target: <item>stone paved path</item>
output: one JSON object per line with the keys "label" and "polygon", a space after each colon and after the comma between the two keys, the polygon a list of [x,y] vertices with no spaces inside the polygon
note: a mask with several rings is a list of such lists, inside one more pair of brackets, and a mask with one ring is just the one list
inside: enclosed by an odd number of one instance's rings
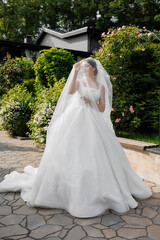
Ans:
{"label": "stone paved path", "polygon": [[[5,240],[18,239],[30,240],[34,239],[45,240],[58,240],[62,239],[69,240],[92,240],[115,239],[113,240],[130,239],[147,240],[151,239],[156,240],[160,240],[160,186],[156,186],[154,183],[146,182],[153,192],[153,197],[143,201],[139,201],[139,206],[135,209],[131,210],[126,214],[118,214],[113,211],[107,211],[103,214],[93,218],[77,218],[72,216],[64,210],[58,209],[29,208],[20,197],[20,193],[0,193],[0,238]],[[42,155],[43,151],[37,148],[33,145],[33,141],[29,140],[22,140],[10,138],[5,132],[1,131],[0,134],[0,163],[1,169],[0,174],[0,181],[3,180],[4,175],[8,173],[14,169],[15,170],[23,172],[23,167],[27,165],[38,166]]]}

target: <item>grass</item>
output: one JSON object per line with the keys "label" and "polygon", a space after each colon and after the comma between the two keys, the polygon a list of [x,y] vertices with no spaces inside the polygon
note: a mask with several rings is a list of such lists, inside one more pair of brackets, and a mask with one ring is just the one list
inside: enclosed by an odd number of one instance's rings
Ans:
{"label": "grass", "polygon": [[157,134],[153,133],[155,134],[139,133],[135,133],[125,132],[121,132],[118,136],[118,137],[122,137],[135,140],[140,141],[151,143],[155,144],[159,144],[159,137],[157,132]]}

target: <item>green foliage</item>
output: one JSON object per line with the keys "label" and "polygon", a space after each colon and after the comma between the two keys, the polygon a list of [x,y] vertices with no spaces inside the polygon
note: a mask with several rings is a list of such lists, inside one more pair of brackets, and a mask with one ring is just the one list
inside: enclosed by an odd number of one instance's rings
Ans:
{"label": "green foliage", "polygon": [[[100,61],[111,77],[111,81],[113,86],[113,105],[114,111],[112,111],[112,118],[116,131],[119,132],[125,129],[129,131],[143,131],[150,132],[148,131],[158,132],[158,102],[160,70],[160,44],[154,35],[150,34],[146,31],[140,32],[136,26],[123,26],[122,28],[114,29],[109,29],[108,34],[103,34],[102,41],[100,42],[101,48],[94,54],[96,59]],[[133,110],[130,116],[125,112],[130,110],[130,106],[133,106]],[[115,123],[116,119],[120,119],[120,121]],[[124,117],[122,114],[124,111]]]}
{"label": "green foliage", "polygon": [[47,87],[51,85],[52,86],[53,86],[55,82],[56,82],[62,78],[67,78],[70,72],[75,61],[71,53],[63,49],[52,48],[48,50],[44,50],[40,51],[40,56],[37,60],[35,65],[36,83],[36,88],[43,86]]}
{"label": "green foliage", "polygon": [[1,62],[0,65],[0,96],[1,96],[5,93],[11,88],[12,88],[17,84],[23,84],[23,86],[28,88],[29,91],[33,91],[34,89],[33,84],[34,86],[34,79],[35,73],[34,75],[34,70],[33,65],[34,67],[34,62],[30,59],[28,59],[24,57],[20,58],[8,58]]}
{"label": "green foliage", "polygon": [[28,123],[29,128],[31,132],[30,136],[36,143],[43,144],[45,143],[46,139],[47,128],[54,112],[55,107],[58,101],[60,95],[62,91],[65,84],[66,80],[67,79],[63,78],[54,84],[54,87],[47,88],[43,87],[38,93],[33,108],[32,108],[34,112],[32,115],[31,119]]}
{"label": "green foliage", "polygon": [[27,89],[17,84],[14,88],[9,90],[7,94],[4,95],[1,102],[0,119],[1,124],[4,129],[8,131],[10,135],[25,136],[26,136],[26,134],[29,130],[27,123],[30,118],[32,112],[31,108],[33,100],[31,95],[27,90]]}
{"label": "green foliage", "polygon": [[108,28],[120,26],[124,24],[128,25],[131,24],[139,25],[141,27],[145,26],[151,30],[155,29],[160,30],[160,6],[159,1],[155,0],[142,1],[138,0],[106,0],[108,1],[100,0],[44,0],[46,1],[39,0],[0,0],[0,38],[6,38],[12,40],[23,40],[26,35],[29,34],[34,38],[38,35],[40,30],[43,27],[47,27],[51,29],[65,30],[70,31],[86,26],[103,31]]}

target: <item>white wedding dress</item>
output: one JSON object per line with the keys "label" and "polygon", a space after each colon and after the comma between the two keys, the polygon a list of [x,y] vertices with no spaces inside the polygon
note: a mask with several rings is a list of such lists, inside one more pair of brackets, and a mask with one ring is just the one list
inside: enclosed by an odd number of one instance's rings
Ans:
{"label": "white wedding dress", "polygon": [[[82,218],[89,217],[93,217],[105,212],[108,208],[120,213],[126,212],[131,208],[135,208],[138,204],[135,198],[140,199],[146,199],[152,195],[151,191],[135,172],[132,168],[122,147],[113,131],[107,125],[102,118],[95,119],[89,109],[89,105],[82,105],[81,92],[85,93],[85,87],[80,80],[79,88],[76,93],[79,100],[76,104],[69,106],[51,128],[44,153],[38,168],[27,166],[24,169],[24,173],[19,173],[14,171],[4,177],[6,178],[0,184],[0,192],[15,191],[21,191],[21,196],[28,206],[48,208],[57,208],[64,209],[74,216]],[[97,88],[90,88],[96,101],[100,98],[102,84]]]}

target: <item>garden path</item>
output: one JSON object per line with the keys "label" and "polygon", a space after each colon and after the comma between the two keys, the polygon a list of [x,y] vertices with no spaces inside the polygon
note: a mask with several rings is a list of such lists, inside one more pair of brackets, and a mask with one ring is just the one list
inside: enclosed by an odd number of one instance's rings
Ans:
{"label": "garden path", "polygon": [[[97,217],[84,219],[71,216],[69,213],[64,210],[58,209],[52,209],[32,208],[28,207],[20,197],[20,193],[0,193],[0,239],[8,240],[15,239],[20,239],[29,240],[36,239],[40,240],[44,239],[57,240],[63,239],[68,240],[92,240],[115,239],[113,240],[130,239],[147,240],[151,239],[156,240],[160,240],[160,186],[156,186],[154,183],[146,182],[153,192],[153,196],[149,199],[143,201],[139,201],[138,207],[129,211],[127,214],[118,214],[113,211],[107,211],[103,214]],[[22,140],[9,137],[5,131],[0,131],[0,181],[3,180],[4,175],[5,175],[14,169],[20,172],[23,172],[23,168],[27,165],[38,166],[43,152],[42,150],[33,145],[33,140]]]}

